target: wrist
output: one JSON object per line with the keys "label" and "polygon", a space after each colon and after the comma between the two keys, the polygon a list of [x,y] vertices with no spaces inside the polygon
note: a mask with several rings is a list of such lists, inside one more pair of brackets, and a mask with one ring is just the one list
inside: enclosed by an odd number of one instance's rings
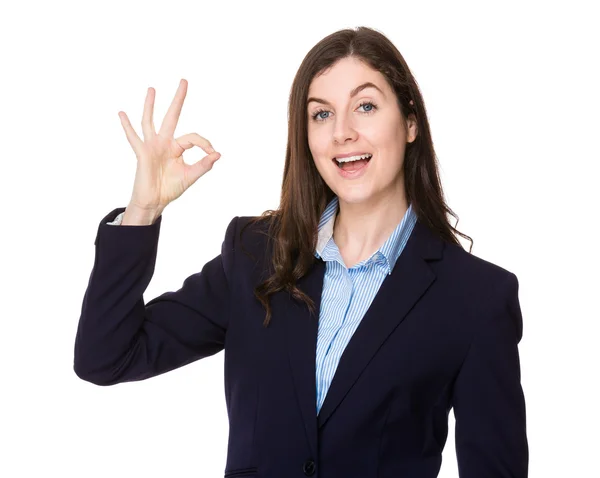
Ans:
{"label": "wrist", "polygon": [[121,225],[134,225],[143,226],[152,225],[161,214],[162,214],[163,208],[141,208],[130,204],[127,206],[122,219]]}

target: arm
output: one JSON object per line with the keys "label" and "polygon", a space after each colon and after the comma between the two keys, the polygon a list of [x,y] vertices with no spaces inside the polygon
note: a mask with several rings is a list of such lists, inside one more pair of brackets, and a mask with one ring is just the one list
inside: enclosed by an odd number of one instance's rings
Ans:
{"label": "arm", "polygon": [[223,349],[228,319],[230,284],[233,264],[234,240],[237,216],[228,225],[220,254],[205,264],[201,271],[186,278],[181,288],[175,292],[166,292],[145,304],[142,296],[153,276],[162,216],[149,226],[130,226],[111,227],[108,223],[125,208],[117,208],[101,221],[95,243],[96,251],[95,260],[83,301],[74,348],[74,371],[82,379],[98,385],[107,385],[150,378],[219,352]]}
{"label": "arm", "polygon": [[528,444],[526,434],[526,412],[524,396],[520,381],[520,364],[518,346],[522,336],[522,318],[518,296],[518,278],[511,272],[508,279],[488,303],[492,308],[492,313],[483,321],[475,335],[469,351],[456,380],[453,395],[453,402],[455,418],[455,442],[460,478],[526,478],[528,473]]}

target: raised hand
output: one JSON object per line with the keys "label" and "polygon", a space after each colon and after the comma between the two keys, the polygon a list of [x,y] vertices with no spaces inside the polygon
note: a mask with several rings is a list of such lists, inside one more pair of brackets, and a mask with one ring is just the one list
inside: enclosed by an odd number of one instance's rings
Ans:
{"label": "raised hand", "polygon": [[[198,179],[206,173],[220,157],[220,153],[216,152],[209,141],[196,133],[190,133],[177,138],[173,137],[187,91],[187,81],[182,79],[172,102],[164,118],[159,133],[154,132],[153,115],[155,91],[151,86],[147,92],[142,120],[143,142],[137,135],[125,113],[120,111],[119,116],[127,138],[137,157],[137,166],[132,195],[127,210],[136,212],[139,217],[143,213],[154,218],[158,217],[169,203],[176,199]],[[183,152],[196,145],[209,154],[190,166],[185,163],[182,156]]]}

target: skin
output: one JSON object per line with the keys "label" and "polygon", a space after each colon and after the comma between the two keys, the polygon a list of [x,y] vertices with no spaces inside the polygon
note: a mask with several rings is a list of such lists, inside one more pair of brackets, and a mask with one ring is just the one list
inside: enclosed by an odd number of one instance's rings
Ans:
{"label": "skin", "polygon": [[[188,80],[181,79],[179,87],[157,134],[155,130],[153,118],[155,91],[152,87],[148,88],[144,109],[142,122],[143,140],[136,133],[125,112],[120,111],[119,116],[128,141],[135,153],[137,160],[136,172],[131,200],[125,211],[121,225],[152,225],[168,204],[176,199],[196,181],[207,172],[211,170],[213,165],[220,157],[220,153],[216,152],[208,140],[196,133],[190,133],[175,139],[174,132],[177,125],[187,91]],[[196,145],[209,154],[193,165],[186,164],[182,156],[183,152]]]}
{"label": "skin", "polygon": [[[403,166],[406,143],[414,141],[417,135],[417,122],[412,112],[407,119],[402,116],[395,94],[383,75],[357,59],[348,57],[339,61],[329,70],[313,79],[309,88],[307,109],[308,133],[308,143],[317,169],[325,182],[339,198],[339,208],[335,223],[333,236],[347,267],[368,258],[380,248],[401,221],[408,208],[404,187]],[[373,153],[365,175],[356,179],[345,179],[338,173],[338,167],[331,159],[339,154],[356,151]],[[371,82],[382,90],[370,87],[361,90],[354,97],[350,97],[351,90],[366,82]],[[326,100],[330,105],[309,100],[314,97]]]}

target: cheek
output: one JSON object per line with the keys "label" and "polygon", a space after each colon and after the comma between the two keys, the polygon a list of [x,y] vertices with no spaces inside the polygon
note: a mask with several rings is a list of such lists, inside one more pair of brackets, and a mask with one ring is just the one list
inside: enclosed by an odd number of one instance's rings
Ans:
{"label": "cheek", "polygon": [[395,142],[399,141],[402,134],[398,126],[393,120],[387,120],[373,122],[365,126],[360,132],[365,139],[370,143],[374,145],[379,145],[386,148]]}
{"label": "cheek", "polygon": [[325,135],[321,134],[317,132],[309,132],[308,140],[309,148],[313,157],[317,163],[322,163],[329,153],[330,148]]}
{"label": "cheek", "polygon": [[388,125],[382,125],[382,127],[375,130],[370,131],[368,135],[365,132],[365,136],[369,143],[374,146],[375,151],[387,157],[396,157],[404,151],[403,143],[405,140],[405,135],[396,128],[391,127]]}

